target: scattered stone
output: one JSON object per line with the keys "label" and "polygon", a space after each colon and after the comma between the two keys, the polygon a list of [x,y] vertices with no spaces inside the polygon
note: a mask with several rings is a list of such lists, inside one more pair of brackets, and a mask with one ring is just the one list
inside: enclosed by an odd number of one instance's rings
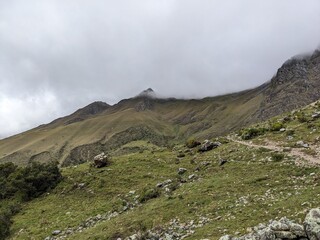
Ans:
{"label": "scattered stone", "polygon": [[312,116],[313,120],[314,119],[320,118],[320,112],[315,112]]}
{"label": "scattered stone", "polygon": [[204,152],[209,151],[220,146],[222,144],[219,142],[212,142],[208,140],[205,140],[201,146],[199,150],[199,152]]}
{"label": "scattered stone", "polygon": [[282,128],[278,131],[283,132],[287,131],[286,130],[285,128]]}
{"label": "scattered stone", "polygon": [[293,136],[288,136],[287,139],[288,140],[290,141],[293,140]]}
{"label": "scattered stone", "polygon": [[[165,225],[160,227],[158,226],[154,228],[142,233],[138,232],[128,237],[124,238],[126,240],[138,240],[142,239],[159,240],[179,240],[184,239],[194,234],[196,229],[204,226],[212,220],[206,217],[200,217],[199,221],[193,220],[188,221],[190,222],[181,223],[179,219],[178,218],[172,219],[169,223]],[[204,240],[206,239],[201,239]]]}
{"label": "scattered stone", "polygon": [[220,159],[219,162],[219,166],[221,166],[228,162],[228,161],[224,159]]}
{"label": "scattered stone", "polygon": [[304,141],[300,140],[302,141],[297,141],[296,144],[297,146],[307,148],[309,147],[309,144],[308,143],[304,143]]}
{"label": "scattered stone", "polygon": [[169,179],[165,181],[160,183],[157,183],[156,187],[160,188],[165,187],[172,183],[172,181],[173,180]]}
{"label": "scattered stone", "polygon": [[195,178],[197,176],[194,174],[190,175],[189,175],[188,179],[191,180]]}
{"label": "scattered stone", "polygon": [[184,174],[187,170],[188,169],[183,168],[179,168],[178,171],[179,176],[180,175]]}
{"label": "scattered stone", "polygon": [[54,230],[52,233],[53,236],[59,235],[61,232],[61,230]]}
{"label": "scattered stone", "polygon": [[301,239],[320,240],[320,208],[310,210],[305,219],[303,225],[297,224],[290,220],[285,217],[278,220],[270,221],[268,225],[260,224],[252,229],[250,229],[250,233],[241,237],[233,237],[229,235],[226,235],[220,238],[220,240],[247,240],[251,239],[262,240],[280,240],[297,239]]}
{"label": "scattered stone", "polygon": [[210,165],[211,163],[207,161],[203,161],[205,162],[201,162],[201,165],[206,166]]}

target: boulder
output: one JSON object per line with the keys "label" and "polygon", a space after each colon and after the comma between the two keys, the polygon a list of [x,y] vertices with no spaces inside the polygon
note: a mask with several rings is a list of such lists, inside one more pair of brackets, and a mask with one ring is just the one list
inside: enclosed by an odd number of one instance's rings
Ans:
{"label": "boulder", "polygon": [[101,168],[107,166],[109,157],[103,152],[100,154],[95,156],[93,162],[93,166],[97,168]]}
{"label": "boulder", "polygon": [[304,224],[305,231],[308,237],[308,239],[313,240],[319,240],[320,238],[320,208],[315,208],[317,209],[311,209],[309,213],[307,215],[305,219]]}
{"label": "boulder", "polygon": [[202,144],[199,150],[199,152],[204,152],[209,151],[220,146],[222,144],[219,142],[212,142],[208,140],[205,140]]}

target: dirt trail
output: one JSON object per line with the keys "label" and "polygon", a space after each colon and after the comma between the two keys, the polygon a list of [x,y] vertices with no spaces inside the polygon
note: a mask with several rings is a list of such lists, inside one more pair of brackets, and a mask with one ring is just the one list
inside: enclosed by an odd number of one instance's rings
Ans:
{"label": "dirt trail", "polygon": [[[272,151],[276,151],[283,152],[284,147],[280,146],[278,146],[282,144],[277,142],[267,140],[265,141],[265,145],[254,144],[254,143],[246,141],[237,140],[233,138],[229,137],[228,139],[231,141],[250,147],[255,148],[263,148],[268,149]],[[291,148],[291,152],[285,152],[288,156],[301,158],[311,165],[320,165],[320,160],[319,156],[314,156],[307,154],[304,152],[299,148]],[[316,151],[316,147],[312,146],[309,148]]]}

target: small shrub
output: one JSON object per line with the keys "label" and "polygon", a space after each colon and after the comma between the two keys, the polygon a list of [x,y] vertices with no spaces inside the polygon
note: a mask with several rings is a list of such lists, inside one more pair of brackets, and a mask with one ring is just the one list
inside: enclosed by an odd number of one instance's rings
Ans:
{"label": "small shrub", "polygon": [[190,148],[194,148],[200,145],[201,145],[201,143],[195,139],[193,138],[191,138],[187,140],[186,143],[186,147]]}
{"label": "small shrub", "polygon": [[160,196],[160,190],[156,188],[156,189],[154,188],[152,189],[148,189],[143,191],[139,198],[139,202],[142,203],[154,198],[156,198]]}
{"label": "small shrub", "polygon": [[289,130],[287,130],[286,133],[287,136],[293,136],[295,134],[295,130],[291,129]]}
{"label": "small shrub", "polygon": [[178,181],[173,181],[169,186],[168,184],[168,188],[170,192],[172,192],[178,189],[180,185]]}
{"label": "small shrub", "polygon": [[248,128],[250,129],[246,129],[241,132],[241,137],[243,140],[247,140],[251,139],[260,135],[262,135],[268,130],[264,128]]}
{"label": "small shrub", "polygon": [[260,146],[258,150],[259,152],[260,153],[270,152],[271,150],[267,148],[261,147]]}
{"label": "small shrub", "polygon": [[279,153],[275,152],[277,153],[272,153],[271,157],[273,161],[278,162],[282,161],[284,158],[284,154],[280,153]]}
{"label": "small shrub", "polygon": [[302,112],[300,112],[296,114],[296,116],[297,120],[301,123],[307,122],[308,120],[307,116]]}
{"label": "small shrub", "polygon": [[[37,197],[56,186],[60,181],[62,177],[60,171],[56,162],[44,164],[37,163],[35,162],[24,168],[19,167],[11,163],[0,164],[0,200],[10,198],[10,201],[19,203],[20,201],[27,201]],[[0,215],[0,239],[4,239],[9,233],[11,222],[11,217],[20,211],[20,204],[15,204],[1,208]]]}
{"label": "small shrub", "polygon": [[282,128],[284,128],[284,124],[280,122],[275,122],[271,124],[270,129],[272,131],[278,131]]}
{"label": "small shrub", "polygon": [[9,211],[4,211],[0,212],[0,239],[6,239],[10,232],[10,227],[12,223],[11,219],[12,215]]}

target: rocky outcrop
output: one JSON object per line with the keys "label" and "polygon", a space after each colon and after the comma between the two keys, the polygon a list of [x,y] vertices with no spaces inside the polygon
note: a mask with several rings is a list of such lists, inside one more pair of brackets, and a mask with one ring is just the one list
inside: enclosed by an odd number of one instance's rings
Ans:
{"label": "rocky outcrop", "polygon": [[138,112],[146,111],[148,110],[152,110],[154,105],[152,101],[152,99],[147,98],[143,98],[142,100],[135,105],[135,110]]}
{"label": "rocky outcrop", "polygon": [[303,225],[295,223],[287,218],[282,218],[278,221],[275,220],[271,221],[267,224],[259,224],[258,226],[254,227],[252,232],[244,236],[240,237],[233,237],[229,235],[224,236],[219,239],[222,240],[247,240],[251,239],[258,240],[286,240],[290,239],[299,240],[305,239],[314,240],[320,240],[320,208],[316,208],[309,211],[304,221]]}
{"label": "rocky outcrop", "polygon": [[267,90],[264,92],[265,98],[258,112],[258,118],[263,120],[306,105],[312,103],[320,98],[320,51],[316,50],[311,56],[295,57],[284,63],[281,68],[279,68],[276,75],[272,78]]}
{"label": "rocky outcrop", "polygon": [[304,222],[304,228],[307,235],[308,239],[313,240],[319,240],[320,238],[320,208],[316,209],[313,209],[308,213]]}

